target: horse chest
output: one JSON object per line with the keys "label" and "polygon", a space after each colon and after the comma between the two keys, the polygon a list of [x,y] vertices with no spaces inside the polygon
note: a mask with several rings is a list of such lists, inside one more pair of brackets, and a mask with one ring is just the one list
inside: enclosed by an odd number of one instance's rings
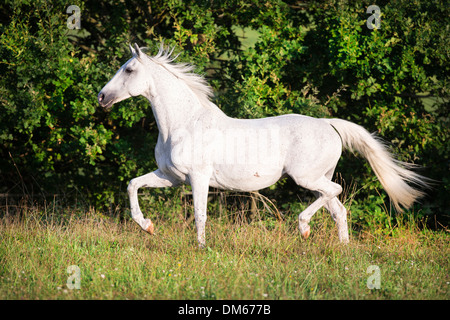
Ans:
{"label": "horse chest", "polygon": [[157,163],[159,169],[165,173],[175,178],[180,181],[185,182],[187,181],[187,177],[189,170],[192,166],[193,158],[192,148],[191,144],[183,140],[173,140],[169,139],[163,143],[159,138],[155,151],[155,156]]}

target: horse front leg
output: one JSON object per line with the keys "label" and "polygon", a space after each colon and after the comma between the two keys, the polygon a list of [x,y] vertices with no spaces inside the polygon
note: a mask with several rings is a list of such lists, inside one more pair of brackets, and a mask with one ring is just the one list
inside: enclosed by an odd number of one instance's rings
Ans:
{"label": "horse front leg", "polygon": [[197,232],[197,238],[200,248],[204,248],[206,246],[205,235],[205,229],[207,217],[207,202],[209,186],[209,176],[201,174],[191,174],[189,177],[192,188],[194,207],[194,214]]}
{"label": "horse front leg", "polygon": [[159,169],[152,172],[136,178],[132,179],[129,184],[127,189],[130,201],[130,205],[131,213],[133,219],[142,229],[151,234],[155,233],[154,232],[154,226],[150,219],[145,219],[140,209],[138,199],[138,189],[142,187],[149,187],[153,188],[170,187],[180,184],[171,177],[169,177],[163,173]]}

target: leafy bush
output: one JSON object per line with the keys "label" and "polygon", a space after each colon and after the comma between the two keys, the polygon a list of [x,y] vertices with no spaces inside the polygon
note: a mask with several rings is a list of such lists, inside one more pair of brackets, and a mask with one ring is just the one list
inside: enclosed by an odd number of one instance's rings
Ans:
{"label": "leafy bush", "polygon": [[[99,109],[96,97],[99,90],[119,65],[119,60],[114,63],[101,62],[93,52],[83,53],[69,40],[64,1],[55,1],[53,6],[47,6],[47,1],[29,3],[19,2],[10,4],[15,6],[8,24],[2,24],[1,47],[1,71],[3,75],[0,88],[2,98],[0,117],[2,156],[0,168],[2,178],[6,183],[1,185],[3,193],[18,187],[16,167],[20,175],[20,185],[26,193],[63,194],[69,197],[74,194],[89,203],[97,204],[111,201],[121,182],[137,171],[144,172],[152,163],[141,161],[137,170],[139,160],[148,157],[137,153],[137,149],[150,153],[153,144],[142,129],[129,130],[144,117],[146,109],[127,102],[123,104],[109,116]],[[123,134],[124,138],[118,139]]]}

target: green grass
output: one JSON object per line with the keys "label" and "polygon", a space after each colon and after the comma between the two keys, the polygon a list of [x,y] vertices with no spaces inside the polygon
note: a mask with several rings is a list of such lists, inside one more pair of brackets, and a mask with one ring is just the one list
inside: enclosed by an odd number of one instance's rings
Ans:
{"label": "green grass", "polygon": [[[132,221],[107,218],[93,212],[59,213],[53,215],[41,210],[29,209],[18,219],[5,216],[0,220],[0,299],[258,299],[449,299],[449,233],[424,230],[420,231],[413,227],[398,226],[394,236],[375,236],[370,231],[352,237],[350,245],[339,245],[332,220],[323,212],[317,213],[310,238],[306,241],[300,238],[294,221],[257,221],[249,224],[232,222],[226,217],[210,217],[207,224],[207,249],[197,248],[194,223],[186,225],[182,219],[155,219],[156,234],[152,236],[145,233]],[[367,289],[369,265],[378,265],[381,273],[381,289]],[[80,289],[69,289],[67,267],[77,265],[81,270]]]}

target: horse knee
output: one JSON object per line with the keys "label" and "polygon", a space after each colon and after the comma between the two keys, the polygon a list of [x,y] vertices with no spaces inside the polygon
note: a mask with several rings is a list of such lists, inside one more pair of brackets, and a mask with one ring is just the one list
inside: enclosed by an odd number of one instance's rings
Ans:
{"label": "horse knee", "polygon": [[133,192],[137,191],[137,185],[136,180],[135,178],[131,180],[128,185],[127,190],[128,194],[132,194]]}

